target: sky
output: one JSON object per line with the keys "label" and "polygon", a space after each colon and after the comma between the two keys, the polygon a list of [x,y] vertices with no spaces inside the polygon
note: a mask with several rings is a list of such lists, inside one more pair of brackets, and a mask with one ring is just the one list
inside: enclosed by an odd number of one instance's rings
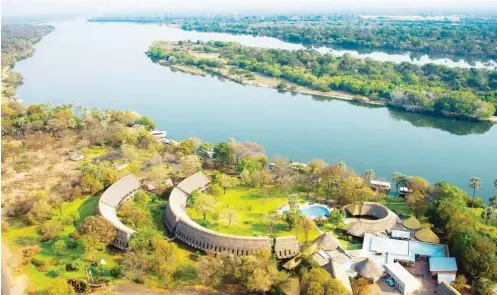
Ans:
{"label": "sky", "polygon": [[7,17],[49,16],[76,15],[93,16],[113,13],[130,14],[173,14],[204,15],[236,13],[241,14],[281,14],[288,13],[297,14],[312,13],[321,14],[337,12],[352,12],[357,13],[380,14],[446,13],[493,14],[497,15],[497,0],[251,0],[247,1],[235,0],[2,0],[2,16]]}

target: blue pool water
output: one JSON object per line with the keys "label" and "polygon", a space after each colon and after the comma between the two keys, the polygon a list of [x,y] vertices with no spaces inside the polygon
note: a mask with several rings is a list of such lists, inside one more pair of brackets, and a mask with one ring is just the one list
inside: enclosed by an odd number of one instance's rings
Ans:
{"label": "blue pool water", "polygon": [[304,216],[315,218],[318,217],[327,216],[329,215],[329,211],[326,207],[319,205],[313,205],[306,208],[300,209],[300,210]]}

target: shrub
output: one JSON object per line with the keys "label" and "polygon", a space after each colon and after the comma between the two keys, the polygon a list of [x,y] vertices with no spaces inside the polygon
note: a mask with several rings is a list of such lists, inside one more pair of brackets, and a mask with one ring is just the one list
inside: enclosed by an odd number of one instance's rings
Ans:
{"label": "shrub", "polygon": [[78,258],[73,261],[68,265],[69,267],[70,268],[66,267],[66,270],[73,271],[75,271],[80,270],[84,268],[85,264],[82,260]]}
{"label": "shrub", "polygon": [[31,264],[33,264],[37,270],[41,272],[45,272],[47,270],[46,267],[45,262],[42,260],[37,259],[33,258],[31,261]]}
{"label": "shrub", "polygon": [[111,276],[115,278],[122,278],[124,275],[124,271],[122,267],[121,266],[117,266],[113,268],[110,271]]}
{"label": "shrub", "polygon": [[63,274],[66,270],[66,266],[62,264],[58,264],[51,267],[48,274],[52,277],[57,277]]}
{"label": "shrub", "polygon": [[41,249],[39,245],[34,245],[32,246],[27,246],[22,249],[23,257],[28,258],[32,257],[38,253]]}
{"label": "shrub", "polygon": [[71,238],[67,240],[66,245],[67,248],[72,249],[77,248],[79,244],[79,241],[75,239]]}
{"label": "shrub", "polygon": [[206,220],[202,220],[198,223],[203,227],[208,228],[209,226],[209,222]]}
{"label": "shrub", "polygon": [[57,279],[52,281],[52,282],[48,288],[45,292],[46,295],[71,295],[75,294],[73,287],[66,282],[65,280],[61,279]]}
{"label": "shrub", "polygon": [[54,221],[50,220],[46,222],[41,226],[40,232],[42,236],[42,240],[44,241],[55,240],[57,236],[57,234],[61,229],[61,228],[60,224]]}
{"label": "shrub", "polygon": [[90,286],[85,280],[77,279],[72,279],[68,280],[68,282],[74,289],[77,293],[84,293],[90,290]]}

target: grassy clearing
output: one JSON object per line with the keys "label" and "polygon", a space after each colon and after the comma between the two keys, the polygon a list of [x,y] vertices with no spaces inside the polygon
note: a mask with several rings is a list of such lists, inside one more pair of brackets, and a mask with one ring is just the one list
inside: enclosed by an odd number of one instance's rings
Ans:
{"label": "grassy clearing", "polygon": [[[260,189],[238,187],[227,190],[225,194],[218,196],[213,212],[207,215],[207,220],[209,223],[209,229],[223,233],[235,235],[256,237],[269,235],[268,227],[265,220],[265,215],[276,211],[280,208],[288,203],[288,195],[280,192],[274,188],[270,189],[269,198],[264,196]],[[275,225],[274,230],[274,236],[298,235],[299,241],[304,241],[305,238],[303,234],[294,230],[289,230],[287,225],[283,220],[279,220]],[[227,219],[223,217],[223,211],[228,207],[235,209],[236,213],[236,217],[230,226]],[[203,219],[201,214],[194,208],[188,208],[187,212],[192,219],[200,223]],[[313,239],[320,235],[319,230],[312,230],[309,235],[309,239]],[[215,212],[219,213],[219,220],[212,220]]]}
{"label": "grassy clearing", "polygon": [[395,212],[397,214],[402,214],[406,216],[411,216],[414,214],[412,210],[407,204],[404,198],[398,197],[386,197],[381,200],[381,203],[391,210]]}
{"label": "grassy clearing", "polygon": [[[42,249],[32,258],[44,261],[48,269],[61,261],[71,261],[79,258],[83,259],[84,250],[80,244],[74,249],[66,248],[60,253],[55,254],[52,248],[52,242],[42,242],[41,237],[38,231],[40,225],[26,225],[25,221],[20,218],[14,218],[10,220],[11,227],[9,231],[2,233],[2,237],[10,246],[16,256],[22,257],[21,248],[26,246],[35,245],[39,245]],[[71,202],[64,203],[62,207],[62,215],[68,215],[74,212],[79,212],[80,218],[74,224],[64,226],[63,230],[58,235],[58,240],[62,240],[66,242],[70,239],[69,234],[76,231],[77,226],[88,216],[95,214],[99,196],[91,196],[93,197],[81,198]],[[39,272],[31,263],[23,266],[24,270],[28,275],[30,280],[28,290],[35,292],[43,290],[50,286],[52,279],[49,271],[45,272]],[[103,259],[106,261],[105,272],[102,279],[112,279],[110,276],[110,269],[117,265],[120,256],[104,251],[99,252],[99,260]],[[59,277],[64,279],[81,278],[86,278],[85,269],[77,271],[66,271]],[[54,219],[60,217],[60,212],[57,208],[52,211]]]}

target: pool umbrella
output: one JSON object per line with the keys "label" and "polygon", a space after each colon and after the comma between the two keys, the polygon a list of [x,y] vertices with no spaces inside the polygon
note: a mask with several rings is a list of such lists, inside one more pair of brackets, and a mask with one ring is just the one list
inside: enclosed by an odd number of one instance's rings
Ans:
{"label": "pool umbrella", "polygon": [[373,260],[370,258],[364,260],[357,263],[356,262],[355,268],[358,272],[360,276],[365,278],[372,279],[375,281],[381,277],[383,276],[384,270],[384,269]]}
{"label": "pool umbrella", "polygon": [[409,229],[415,229],[413,230],[421,229],[421,223],[413,216],[411,216],[411,217],[403,221],[403,226]]}
{"label": "pool umbrella", "polygon": [[440,239],[439,238],[430,228],[426,227],[419,230],[415,233],[415,237],[420,241],[429,243],[433,243],[437,244],[440,243]]}
{"label": "pool umbrella", "polygon": [[327,251],[333,251],[339,248],[340,247],[342,247],[338,239],[331,234],[329,233],[324,233],[312,242],[317,244],[318,248]]}

